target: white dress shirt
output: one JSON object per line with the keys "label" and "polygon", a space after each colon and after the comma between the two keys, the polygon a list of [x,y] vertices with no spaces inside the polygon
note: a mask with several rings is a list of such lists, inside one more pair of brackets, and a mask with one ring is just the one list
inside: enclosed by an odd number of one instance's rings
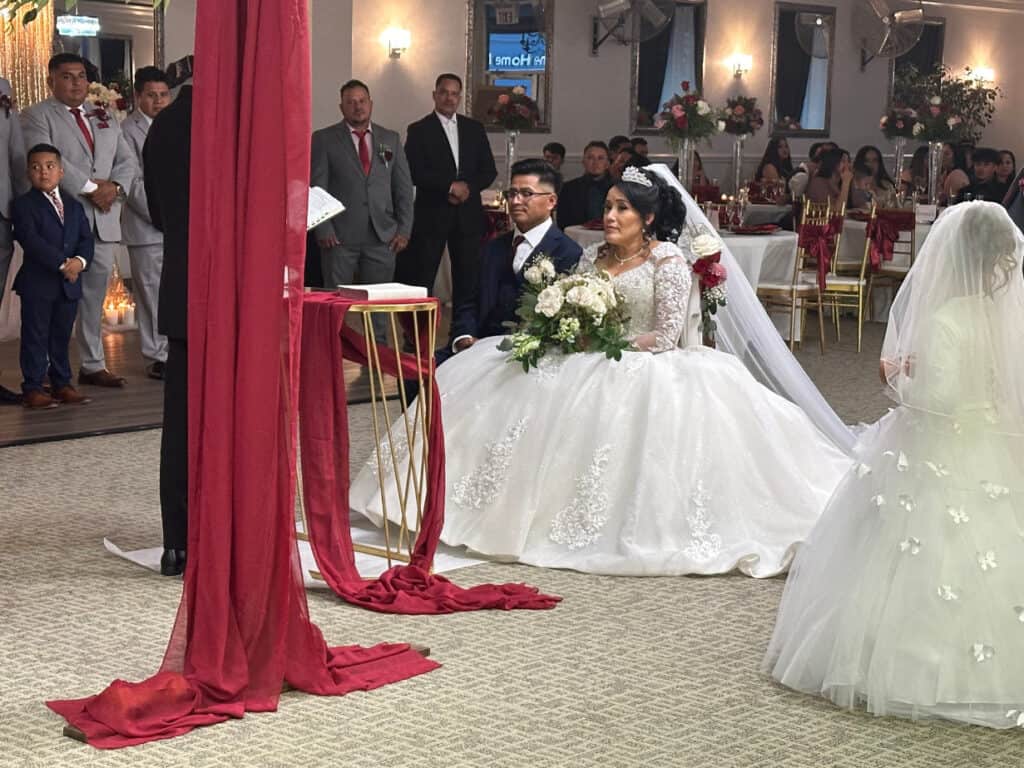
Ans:
{"label": "white dress shirt", "polygon": [[[549,217],[523,234],[516,226],[513,231],[513,241],[518,237],[523,237],[523,241],[519,244],[513,257],[512,265],[514,273],[518,275],[533,252],[539,245],[552,225],[554,221]],[[454,338],[451,346],[453,353],[457,351],[456,344],[463,339],[472,338],[467,333]]]}
{"label": "white dress shirt", "polygon": [[[356,133],[356,129],[354,128],[345,121],[345,127],[349,132],[356,154],[357,158],[359,157],[360,147],[360,140]],[[372,164],[373,146],[373,135],[372,128],[369,124],[366,129],[366,133],[371,162]]]}
{"label": "white dress shirt", "polygon": [[440,122],[448,141],[454,161],[457,174],[459,170],[459,143],[457,119],[457,114],[453,114],[450,118],[445,116],[435,110],[435,114]]}
{"label": "white dress shirt", "polygon": [[[62,207],[64,203],[59,191],[59,188],[55,188],[52,192],[44,192],[44,195],[55,211],[63,223],[64,217],[64,213],[58,207],[51,195],[55,195],[58,200],[60,200]],[[81,262],[83,269],[88,267],[86,260],[81,256],[77,255],[73,258],[77,258]],[[59,269],[63,270],[63,266]]]}
{"label": "white dress shirt", "polygon": [[[91,138],[95,143],[95,134],[88,118],[88,113],[92,110],[88,110],[84,102],[80,107],[76,108],[72,107],[66,107],[72,119],[76,124],[76,129],[78,126],[78,122],[76,118],[75,112],[80,111],[82,119],[88,131]],[[90,194],[98,189],[98,185],[91,179],[87,179],[81,190],[81,194]]]}

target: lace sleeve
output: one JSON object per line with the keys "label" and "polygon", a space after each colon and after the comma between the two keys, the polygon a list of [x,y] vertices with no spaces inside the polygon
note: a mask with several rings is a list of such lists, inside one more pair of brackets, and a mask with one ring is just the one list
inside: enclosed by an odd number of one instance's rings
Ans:
{"label": "lace sleeve", "polygon": [[596,271],[595,262],[598,256],[599,249],[601,244],[597,243],[586,247],[578,261],[577,265],[573,271],[579,274]]}
{"label": "lace sleeve", "polygon": [[663,352],[675,348],[678,344],[687,320],[687,306],[691,290],[692,272],[690,264],[679,249],[673,246],[664,249],[667,253],[662,252],[655,266],[654,285],[655,325],[653,331],[641,335],[634,339],[634,344],[638,349],[655,353]]}

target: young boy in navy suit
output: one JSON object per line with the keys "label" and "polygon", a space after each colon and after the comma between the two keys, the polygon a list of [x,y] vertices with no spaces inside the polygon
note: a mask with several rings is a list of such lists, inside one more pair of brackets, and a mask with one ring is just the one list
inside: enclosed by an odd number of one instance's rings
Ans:
{"label": "young boy in navy suit", "polygon": [[[90,401],[71,385],[71,371],[68,351],[70,338],[82,289],[79,276],[93,258],[94,240],[82,205],[72,197],[61,194],[58,187],[64,172],[59,150],[47,144],[37,144],[30,149],[27,156],[28,174],[32,189],[12,202],[13,235],[24,251],[24,262],[12,285],[21,298],[21,334],[20,361],[23,377],[23,402],[26,407],[36,409],[57,407],[58,403],[82,404]],[[49,396],[43,389],[43,377],[48,375],[51,391]]]}

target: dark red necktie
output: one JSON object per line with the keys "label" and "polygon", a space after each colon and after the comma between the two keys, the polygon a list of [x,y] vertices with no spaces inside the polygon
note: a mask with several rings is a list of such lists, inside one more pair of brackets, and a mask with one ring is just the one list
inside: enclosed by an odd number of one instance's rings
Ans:
{"label": "dark red necktie", "polygon": [[512,245],[510,257],[510,262],[514,270],[515,265],[514,264],[517,251],[520,245],[525,241],[525,237],[521,234],[515,236],[512,242]]}
{"label": "dark red necktie", "polygon": [[82,112],[80,108],[72,108],[71,111],[74,116],[79,128],[83,135],[89,147],[90,152],[94,153],[94,142],[90,131],[82,115]]}
{"label": "dark red necktie", "polygon": [[365,176],[370,174],[371,161],[369,143],[367,139],[368,130],[354,130],[353,132],[357,137],[359,141],[359,157]]}
{"label": "dark red necktie", "polygon": [[64,210],[63,205],[56,191],[52,190],[47,193],[53,204],[61,222],[64,223]]}

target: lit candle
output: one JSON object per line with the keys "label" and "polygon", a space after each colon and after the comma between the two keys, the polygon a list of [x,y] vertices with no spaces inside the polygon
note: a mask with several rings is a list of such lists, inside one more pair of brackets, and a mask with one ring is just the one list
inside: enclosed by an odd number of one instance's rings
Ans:
{"label": "lit candle", "polygon": [[115,306],[108,304],[104,310],[104,320],[110,325],[118,325],[118,311]]}
{"label": "lit candle", "polygon": [[128,304],[124,307],[123,314],[123,323],[126,325],[135,325],[135,304]]}

